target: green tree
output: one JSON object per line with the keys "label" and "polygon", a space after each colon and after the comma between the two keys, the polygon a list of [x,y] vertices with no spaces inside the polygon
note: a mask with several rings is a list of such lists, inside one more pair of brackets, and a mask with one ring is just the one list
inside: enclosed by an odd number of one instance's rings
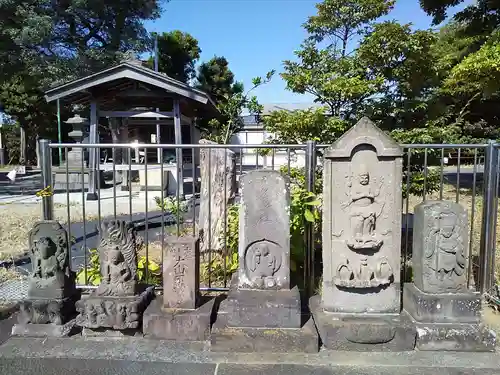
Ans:
{"label": "green tree", "polygon": [[355,37],[368,29],[373,21],[389,12],[395,2],[391,0],[326,0],[316,5],[317,15],[310,17],[303,26],[310,36],[303,42],[300,50],[296,52],[297,61],[284,61],[285,72],[281,74],[286,83],[289,90],[298,93],[309,93],[315,97],[315,101],[327,105],[332,115],[346,119],[350,119],[365,100],[379,91],[382,82],[381,77],[372,74],[360,63],[352,46]]}
{"label": "green tree", "polygon": [[[189,83],[195,76],[196,72],[195,65],[200,56],[201,50],[198,44],[198,40],[188,33],[183,32],[179,30],[169,32],[158,35],[158,70],[172,78],[182,82]],[[153,69],[154,63],[154,59],[152,56],[148,61],[148,66]]]}
{"label": "green tree", "polygon": [[229,96],[243,92],[243,84],[239,82],[235,81],[234,73],[229,68],[228,60],[224,57],[215,56],[207,62],[203,62],[198,68],[196,87],[208,94],[218,103],[226,101]]}
{"label": "green tree", "polygon": [[[95,72],[119,61],[131,51],[137,54],[149,50],[150,38],[142,22],[159,17],[162,1],[116,1],[98,2],[85,0],[53,1],[45,0],[35,1],[16,1],[0,0],[0,95],[5,112],[13,117],[26,132],[28,143],[28,151],[35,149],[34,141],[40,133],[39,128],[55,135],[56,122],[53,116],[55,108],[47,106],[42,94],[50,85],[54,85]],[[32,160],[34,155],[28,155],[28,159]]]}
{"label": "green tree", "polygon": [[267,73],[265,77],[256,77],[252,79],[252,88],[245,92],[241,91],[226,95],[224,100],[219,101],[217,105],[220,112],[219,118],[209,120],[208,127],[203,132],[205,137],[210,140],[223,144],[228,144],[233,135],[240,131],[243,125],[242,118],[243,111],[246,110],[251,114],[260,114],[262,111],[262,106],[259,104],[256,96],[252,95],[252,91],[270,81],[276,71],[272,70]]}

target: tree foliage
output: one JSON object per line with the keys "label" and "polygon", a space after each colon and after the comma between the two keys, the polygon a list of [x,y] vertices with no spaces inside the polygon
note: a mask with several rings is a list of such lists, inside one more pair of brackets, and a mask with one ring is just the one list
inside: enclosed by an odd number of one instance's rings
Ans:
{"label": "tree foliage", "polygon": [[48,87],[95,72],[119,61],[131,53],[136,54],[147,51],[150,47],[150,38],[144,26],[144,21],[156,18],[160,15],[162,0],[129,1],[112,1],[100,2],[84,0],[51,1],[47,0],[31,1],[24,0],[18,1],[0,0],[0,101],[5,113],[13,118],[26,132],[28,144],[28,159],[33,161],[36,136],[52,136],[56,133],[55,106],[46,104],[43,93]]}
{"label": "tree foliage", "polygon": [[[188,33],[183,32],[179,30],[163,33],[157,36],[158,40],[158,70],[172,78],[182,82],[189,83],[195,76],[196,72],[195,65],[200,57],[201,49],[198,44],[198,40]],[[152,56],[148,61],[148,67],[154,68],[154,59]]]}
{"label": "tree foliage", "polygon": [[244,89],[242,83],[235,81],[234,73],[229,68],[229,63],[225,57],[214,56],[213,58],[208,61],[201,64],[198,68],[196,87],[209,94],[216,103],[223,102],[232,95],[242,93]]}

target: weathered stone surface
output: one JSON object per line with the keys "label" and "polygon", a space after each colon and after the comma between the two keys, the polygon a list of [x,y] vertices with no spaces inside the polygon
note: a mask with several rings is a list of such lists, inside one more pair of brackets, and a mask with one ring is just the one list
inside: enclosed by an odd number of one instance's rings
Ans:
{"label": "weathered stone surface", "polygon": [[154,287],[148,287],[138,295],[126,296],[100,296],[93,293],[77,302],[76,307],[79,314],[76,319],[78,325],[88,328],[109,328],[118,330],[133,329],[137,329],[141,327],[143,313],[151,301],[154,297]]}
{"label": "weathered stone surface", "polygon": [[236,289],[232,289],[227,298],[223,303],[227,310],[231,312],[227,317],[227,324],[232,327],[278,328],[300,328],[302,315],[301,312],[301,300],[298,288],[295,287],[290,290],[284,289],[276,291],[268,291]]}
{"label": "weathered stone surface", "polygon": [[98,248],[101,265],[101,285],[87,297],[79,301],[76,306],[79,313],[77,317],[77,324],[83,327],[96,329],[101,328],[109,328],[118,330],[137,329],[141,326],[143,312],[154,297],[154,287],[138,286],[137,263],[138,242],[136,236],[136,230],[133,224],[118,220],[101,223],[101,241]]}
{"label": "weathered stone surface", "polygon": [[241,177],[241,197],[239,223],[239,288],[254,289],[290,289],[290,271],[289,267],[290,249],[289,194],[285,179],[279,171],[269,170],[256,170],[248,172]]}
{"label": "weathered stone surface", "polygon": [[[225,148],[200,148],[200,172],[201,182],[199,224],[201,240],[201,252],[212,251],[220,251],[224,249],[224,232],[225,218],[227,215],[227,205],[233,202],[236,192],[236,160],[234,152]],[[200,140],[199,143],[209,145],[217,143],[206,140]]]}
{"label": "weathered stone surface", "polygon": [[70,296],[76,293],[75,282],[76,274],[70,270],[68,236],[66,230],[56,221],[42,221],[35,224],[29,235],[29,241],[31,261],[33,269],[28,281],[28,297],[32,299],[36,298],[47,299],[62,299]]}
{"label": "weathered stone surface", "polygon": [[76,292],[73,296],[62,299],[33,299],[29,298],[20,302],[20,310],[18,316],[18,323],[25,325],[29,323],[36,324],[47,324],[62,325],[71,319],[75,317],[76,313],[75,304],[78,300],[80,296],[80,292]]}
{"label": "weathered stone surface", "polygon": [[417,342],[416,346],[418,350],[427,351],[469,351],[473,352],[490,351],[495,351],[496,343],[496,334],[486,327],[478,324],[461,323],[457,324],[441,323],[416,323],[417,331]]}
{"label": "weathered stone surface", "polygon": [[415,327],[410,318],[405,314],[382,314],[378,315],[352,314],[344,314],[325,312],[321,307],[321,301],[319,296],[313,296],[310,300],[310,309],[323,344],[327,349],[338,350],[373,351],[406,351],[413,350],[415,346],[416,332]]}
{"label": "weathered stone surface", "polygon": [[197,301],[199,294],[199,239],[194,237],[168,237],[166,240],[167,246],[164,252],[163,271],[163,282],[164,286],[163,305],[165,308],[188,309],[195,309],[197,306]]}
{"label": "weathered stone surface", "polygon": [[101,282],[97,289],[92,294],[96,296],[134,296],[137,290],[137,257],[138,243],[136,237],[136,230],[133,224],[120,220],[102,222],[100,231],[101,241],[98,248],[101,265]]}
{"label": "weathered stone surface", "polygon": [[312,318],[308,319],[306,323],[300,328],[291,329],[269,328],[261,328],[229,327],[227,324],[227,314],[219,314],[217,320],[212,328],[210,350],[217,352],[269,353],[314,353],[319,351],[319,338]]}
{"label": "weathered stone surface", "polygon": [[88,328],[84,327],[82,330],[82,337],[94,337],[115,338],[138,337],[143,337],[143,333],[135,329],[130,329],[116,330],[108,328]]}
{"label": "weathered stone surface", "polygon": [[379,314],[400,312],[401,209],[402,151],[398,144],[378,128],[368,118],[364,118],[325,151],[324,169],[323,250],[323,267],[322,308],[330,312]]}
{"label": "weathered stone surface", "polygon": [[408,283],[404,285],[403,294],[403,304],[404,308],[417,322],[440,323],[455,323],[459,322],[468,323],[479,323],[481,318],[481,297],[479,293],[463,293],[431,294],[420,291],[413,283]]}
{"label": "weathered stone surface", "polygon": [[415,286],[422,291],[428,293],[439,293],[462,292],[467,291],[467,275],[468,222],[467,213],[462,206],[454,202],[440,201],[427,201],[415,206],[413,248],[412,262]]}
{"label": "weathered stone surface", "polygon": [[144,313],[143,324],[143,332],[146,337],[166,340],[187,341],[205,341],[209,339],[212,319],[213,321],[215,299],[211,298],[203,302],[200,307],[194,310],[174,309],[162,308],[160,300],[154,300]]}
{"label": "weathered stone surface", "polygon": [[76,326],[74,318],[63,324],[58,325],[54,324],[38,324],[34,323],[26,324],[17,324],[13,326],[12,331],[12,336],[44,337],[67,337],[79,333],[81,329],[80,327]]}
{"label": "weathered stone surface", "polygon": [[76,314],[75,303],[80,298],[80,292],[76,290],[75,283],[76,274],[70,268],[68,235],[64,228],[56,221],[42,221],[35,224],[29,235],[29,241],[33,270],[28,279],[28,298],[20,302],[18,318],[19,324],[15,325],[12,330],[16,335],[45,336],[65,336],[73,332],[74,318]]}

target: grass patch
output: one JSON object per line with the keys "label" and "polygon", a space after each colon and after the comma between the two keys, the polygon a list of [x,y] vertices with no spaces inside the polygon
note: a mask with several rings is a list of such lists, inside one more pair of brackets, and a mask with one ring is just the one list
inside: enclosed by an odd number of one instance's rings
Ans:
{"label": "grass patch", "polygon": [[18,279],[21,279],[22,277],[21,273],[20,273],[15,270],[11,268],[8,268],[0,267],[0,284],[6,281]]}

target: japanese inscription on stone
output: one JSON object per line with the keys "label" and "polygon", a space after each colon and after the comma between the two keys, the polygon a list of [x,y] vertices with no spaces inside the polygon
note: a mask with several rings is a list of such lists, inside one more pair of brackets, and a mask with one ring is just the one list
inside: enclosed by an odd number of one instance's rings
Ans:
{"label": "japanese inscription on stone", "polygon": [[197,300],[198,292],[199,266],[199,241],[197,238],[187,237],[178,238],[174,237],[167,238],[167,248],[163,265],[164,303],[164,308],[191,309],[195,309]]}
{"label": "japanese inscription on stone", "polygon": [[417,288],[426,293],[446,293],[466,290],[467,280],[466,276],[467,262],[466,252],[468,240],[468,222],[466,210],[460,205],[452,202],[442,201],[427,201],[420,204],[415,208],[413,258],[414,276],[414,282]]}
{"label": "japanese inscription on stone", "polygon": [[290,252],[289,203],[289,195],[287,185],[284,178],[280,172],[271,170],[257,170],[246,173],[240,180],[242,195],[240,209],[239,236],[239,260],[238,287],[246,289],[288,289],[290,285],[289,256]]}

